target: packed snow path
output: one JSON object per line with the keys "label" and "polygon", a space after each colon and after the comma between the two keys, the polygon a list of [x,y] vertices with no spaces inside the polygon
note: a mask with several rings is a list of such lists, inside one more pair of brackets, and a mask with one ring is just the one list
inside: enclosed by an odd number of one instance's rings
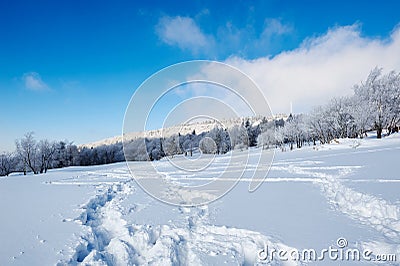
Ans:
{"label": "packed snow path", "polygon": [[[75,220],[88,228],[87,233],[81,237],[73,255],[68,261],[59,261],[58,265],[141,265],[145,264],[156,265],[193,265],[229,263],[233,264],[252,265],[256,263],[258,250],[266,245],[272,248],[284,248],[289,249],[291,248],[270,237],[265,236],[260,233],[244,229],[230,228],[223,226],[216,226],[209,223],[208,206],[193,208],[176,208],[182,220],[176,223],[158,225],[144,224],[129,224],[124,218],[125,210],[121,203],[125,201],[129,195],[135,193],[132,180],[118,182],[112,185],[91,199],[83,208],[83,213]],[[133,204],[127,209],[128,213],[134,214],[141,209],[140,205]],[[271,262],[271,265],[297,265],[296,262]],[[108,177],[113,173],[107,173]]]}

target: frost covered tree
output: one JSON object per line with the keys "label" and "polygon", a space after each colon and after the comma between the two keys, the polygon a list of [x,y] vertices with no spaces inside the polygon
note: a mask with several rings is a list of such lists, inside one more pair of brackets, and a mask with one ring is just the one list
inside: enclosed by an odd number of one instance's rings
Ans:
{"label": "frost covered tree", "polygon": [[216,146],[216,150],[215,152],[219,154],[220,153],[222,138],[221,140],[221,136],[219,132],[221,128],[215,127],[205,136],[207,137],[211,139],[212,139]]}
{"label": "frost covered tree", "polygon": [[304,142],[308,140],[308,136],[306,126],[303,120],[303,116],[299,115],[295,116],[291,116],[291,119],[288,119],[285,124],[283,128],[283,135],[285,140],[289,143],[291,151],[293,148],[293,146],[295,143],[297,148],[301,148],[303,146]]}
{"label": "frost covered tree", "polygon": [[66,140],[62,141],[58,141],[55,145],[56,147],[55,152],[53,156],[53,167],[55,168],[59,168],[76,165],[80,165],[80,157],[78,147],[71,142],[67,141],[69,140]]}
{"label": "frost covered tree", "polygon": [[32,171],[34,174],[38,174],[40,170],[40,160],[38,155],[37,144],[36,140],[34,138],[34,133],[33,132],[29,132],[25,134],[25,135],[22,139],[16,140],[15,144],[16,144],[17,153],[19,157],[23,163],[24,167],[25,169],[25,167]]}
{"label": "frost covered tree", "polygon": [[146,138],[145,141],[146,149],[148,156],[151,161],[155,160],[159,160],[163,157],[165,156],[164,149],[163,150],[162,140],[159,138],[154,138],[150,139]]}
{"label": "frost covered tree", "polygon": [[356,136],[362,138],[366,136],[366,132],[372,129],[373,121],[373,117],[370,110],[368,102],[364,101],[361,99],[356,95],[354,95],[354,96],[350,98],[349,107],[349,112],[351,116],[353,119],[353,124],[354,130],[356,133],[355,137]]}
{"label": "frost covered tree", "polygon": [[268,121],[264,116],[259,125],[260,134],[258,135],[257,140],[257,146],[261,146],[265,149],[266,148],[270,148],[270,146],[274,145],[278,145],[277,141],[276,130],[276,124],[275,120]]}
{"label": "frost covered tree", "polygon": [[145,161],[149,160],[149,158],[146,147],[145,141],[146,140],[142,138],[138,138],[134,140],[133,140],[128,143],[125,143],[124,150],[125,148],[125,154],[126,160],[133,161]]}
{"label": "frost covered tree", "polygon": [[54,167],[55,157],[57,146],[55,142],[51,142],[47,140],[40,140],[38,143],[34,138],[34,132],[28,132],[22,139],[16,140],[16,146],[18,158],[21,160],[21,164],[24,172],[28,170],[32,171],[35,174],[42,173],[46,173],[48,169],[49,169]]}
{"label": "frost covered tree", "polygon": [[395,73],[397,72],[392,71],[384,77],[384,82],[388,92],[388,109],[387,111],[388,121],[387,125],[388,133],[399,132],[400,114],[400,73]]}
{"label": "frost covered tree", "polygon": [[247,132],[248,140],[248,145],[249,147],[253,147],[257,145],[257,138],[260,133],[261,133],[259,125],[255,126],[252,125],[249,119],[247,119],[244,125],[245,128]]}
{"label": "frost covered tree", "polygon": [[214,142],[216,146],[216,153],[219,154],[223,154],[227,152],[231,149],[231,140],[228,131],[222,128],[218,127],[214,127],[210,132],[206,134],[206,137],[211,138]]}
{"label": "frost covered tree", "polygon": [[367,106],[366,112],[371,115],[371,119],[373,122],[373,127],[377,132],[377,138],[381,138],[382,136],[383,129],[387,128],[391,129],[399,124],[400,114],[400,79],[399,74],[393,71],[386,75],[382,75],[382,68],[374,68],[367,77],[366,81],[354,87],[355,96],[359,99],[361,103]]}
{"label": "frost covered tree", "polygon": [[181,136],[182,146],[181,144],[182,150],[185,154],[186,155],[192,156],[193,155],[193,151],[197,146],[198,148],[198,137],[195,132],[193,129],[192,133]]}
{"label": "frost covered tree", "polygon": [[230,137],[228,132],[227,129],[220,129],[218,133],[219,133],[221,143],[220,144],[219,151],[221,154],[225,154],[226,153],[232,149]]}
{"label": "frost covered tree", "polygon": [[214,140],[210,137],[207,137],[207,136],[203,138],[202,139],[199,144],[200,151],[206,154],[216,154],[217,152],[217,145]]}
{"label": "frost covered tree", "polygon": [[54,142],[50,142],[47,140],[42,140],[37,143],[37,150],[38,158],[40,163],[40,167],[39,172],[42,173],[46,173],[50,167],[51,169],[52,167],[53,161],[53,157],[56,150],[56,145]]}
{"label": "frost covered tree", "polygon": [[249,138],[247,132],[247,130],[242,126],[244,125],[236,125],[231,128],[228,131],[230,137],[232,149],[244,149],[248,147],[249,147]]}
{"label": "frost covered tree", "polygon": [[279,126],[281,127],[277,127],[275,131],[275,141],[276,145],[281,147],[282,151],[286,150],[285,149],[284,144],[285,136],[284,138],[285,133],[284,132],[285,130],[283,126]]}
{"label": "frost covered tree", "polygon": [[260,147],[261,145],[263,149],[267,149],[271,147],[269,146],[275,145],[276,141],[275,130],[266,130],[259,135],[257,139],[257,142]]}
{"label": "frost covered tree", "polygon": [[9,152],[5,152],[5,153],[0,154],[0,176],[7,176],[11,173],[16,170],[17,162],[15,157],[14,154]]}
{"label": "frost covered tree", "polygon": [[173,135],[167,138],[163,141],[163,145],[166,157],[167,156],[171,156],[173,159],[174,155],[176,155],[180,153],[179,143],[179,139],[178,135]]}
{"label": "frost covered tree", "polygon": [[329,124],[329,122],[326,116],[326,112],[322,106],[317,106],[311,111],[307,117],[307,124],[309,127],[313,135],[314,141],[315,143],[315,140],[319,140],[321,144],[327,143],[332,140],[332,135],[330,131]]}
{"label": "frost covered tree", "polygon": [[103,145],[95,148],[97,151],[98,161],[94,163],[96,164],[106,164],[118,162],[123,161],[124,159],[122,147],[122,143],[118,142],[117,143],[108,145]]}
{"label": "frost covered tree", "polygon": [[326,107],[327,109],[326,115],[329,116],[329,125],[331,128],[332,135],[337,138],[341,138],[352,137],[354,136],[353,128],[353,124],[354,120],[350,113],[351,101],[349,97],[339,97],[337,98],[333,98]]}

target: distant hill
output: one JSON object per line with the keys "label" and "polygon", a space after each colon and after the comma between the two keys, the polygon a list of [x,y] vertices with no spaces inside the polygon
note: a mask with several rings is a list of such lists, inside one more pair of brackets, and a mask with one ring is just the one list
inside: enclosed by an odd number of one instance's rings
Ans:
{"label": "distant hill", "polygon": [[[239,125],[243,122],[249,120],[252,125],[255,126],[259,124],[264,117],[260,116],[254,117],[241,117],[235,118],[225,119],[219,122],[214,120],[207,120],[200,122],[190,123],[177,125],[170,127],[142,132],[135,132],[129,133],[125,136],[129,139],[135,139],[141,137],[155,138],[156,137],[169,137],[175,134],[179,134],[184,135],[193,132],[193,130],[198,134],[209,131],[216,126],[222,126],[228,129],[236,125]],[[88,148],[114,144],[122,141],[122,133],[121,135],[112,137],[97,141],[80,145],[79,148],[83,148],[84,147]],[[272,120],[277,120],[282,119],[286,120],[288,116],[285,114],[278,114],[273,117],[269,117],[265,118],[269,121]]]}

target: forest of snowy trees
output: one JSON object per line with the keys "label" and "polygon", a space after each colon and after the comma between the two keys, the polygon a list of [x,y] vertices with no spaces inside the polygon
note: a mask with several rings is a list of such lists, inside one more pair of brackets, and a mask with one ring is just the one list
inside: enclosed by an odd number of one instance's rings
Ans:
{"label": "forest of snowy trees", "polygon": [[197,135],[195,131],[189,134],[183,135],[178,133],[166,138],[154,138],[148,139],[138,138],[129,142],[125,143],[125,149],[126,159],[135,161],[158,160],[165,156],[173,157],[176,155],[184,154],[186,156],[192,156],[194,152],[200,151],[206,154],[224,154],[233,149],[234,148],[245,148],[255,146],[257,145],[257,138],[259,130],[259,126],[253,127],[250,123],[248,119],[245,124],[235,126],[229,129],[227,129],[216,126],[209,131]]}
{"label": "forest of snowy trees", "polygon": [[194,132],[183,136],[179,134],[164,139],[138,139],[126,144],[126,154],[129,154],[128,160],[157,160],[165,156],[172,156],[179,154],[191,155],[193,150],[199,150],[205,153],[223,154],[233,149],[245,149],[249,147],[260,146],[264,148],[275,148],[279,147],[283,150],[297,148],[301,148],[305,143],[315,145],[329,143],[336,138],[364,138],[368,131],[376,130],[377,138],[382,138],[384,128],[387,135],[399,131],[400,117],[400,73],[393,71],[384,75],[381,68],[375,68],[370,73],[366,80],[360,84],[353,86],[354,94],[350,96],[331,99],[327,104],[315,107],[309,114],[292,114],[285,120],[281,119],[268,121],[265,117],[256,125],[250,123],[249,119],[244,119],[241,123],[229,128],[215,127],[208,132],[197,136]]}
{"label": "forest of snowy trees", "polygon": [[387,135],[399,131],[400,117],[400,74],[393,71],[387,74],[382,74],[382,69],[374,68],[370,73],[366,80],[360,84],[354,86],[354,93],[352,96],[336,98],[331,99],[326,105],[316,107],[308,114],[290,115],[283,126],[277,126],[275,133],[264,129],[258,139],[260,145],[268,146],[270,145],[281,146],[287,143],[292,150],[294,145],[298,148],[301,148],[303,144],[312,142],[315,145],[317,141],[322,144],[328,143],[337,138],[363,138],[368,131],[376,130],[377,138],[382,138],[384,129]]}
{"label": "forest of snowy trees", "polygon": [[381,68],[375,68],[370,73],[365,81],[353,87],[354,92],[353,96],[335,98],[331,99],[327,104],[315,107],[309,114],[290,114],[287,119],[276,119],[268,120],[264,118],[254,124],[244,117],[241,122],[228,128],[217,126],[208,131],[198,134],[194,131],[186,135],[176,134],[168,137],[158,138],[136,138],[123,144],[119,142],[114,144],[88,148],[84,147],[79,147],[67,141],[51,142],[47,140],[36,141],[32,132],[28,133],[22,138],[16,141],[16,151],[12,153],[4,153],[0,155],[0,176],[8,175],[13,172],[31,172],[35,174],[46,173],[48,169],[72,166],[82,166],[104,164],[125,161],[124,148],[126,160],[143,161],[158,160],[166,156],[174,157],[176,155],[192,156],[194,152],[202,152],[208,154],[224,154],[234,149],[241,150],[257,146],[265,148],[279,148],[283,151],[288,149],[301,148],[304,144],[313,145],[328,143],[337,138],[364,138],[368,131],[376,130],[377,138],[381,138],[385,136],[399,131],[400,117],[400,73],[393,71],[384,75]]}

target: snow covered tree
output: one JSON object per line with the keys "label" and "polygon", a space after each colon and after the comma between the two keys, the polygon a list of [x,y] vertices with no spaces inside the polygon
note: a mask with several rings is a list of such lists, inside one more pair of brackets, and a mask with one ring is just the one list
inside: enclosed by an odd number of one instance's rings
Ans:
{"label": "snow covered tree", "polygon": [[259,125],[255,126],[252,125],[249,119],[247,119],[244,125],[244,126],[247,131],[248,141],[248,145],[249,147],[253,147],[257,145],[257,138],[260,133],[261,133]]}
{"label": "snow covered tree", "polygon": [[16,170],[17,161],[13,153],[7,152],[0,154],[0,176],[7,176],[11,173]]}
{"label": "snow covered tree", "polygon": [[339,97],[337,98],[333,98],[330,102],[327,107],[327,115],[329,115],[331,119],[331,124],[330,124],[334,137],[340,138],[344,138],[354,136],[352,131],[353,123],[353,118],[350,113],[351,100],[347,97]]}
{"label": "snow covered tree", "polygon": [[214,142],[216,146],[216,153],[219,154],[223,154],[227,152],[231,149],[231,142],[229,134],[225,129],[216,126],[208,133],[205,136],[211,138]]}
{"label": "snow covered tree", "polygon": [[163,148],[162,142],[160,138],[154,138],[150,139],[146,138],[145,141],[146,145],[146,149],[148,156],[151,161],[156,160],[158,160],[165,156],[165,154]]}
{"label": "snow covered tree", "polygon": [[38,157],[40,161],[40,168],[39,172],[42,173],[46,173],[49,168],[52,168],[53,158],[53,156],[56,150],[56,146],[55,142],[51,143],[47,140],[42,140],[37,143],[37,151]]}
{"label": "snow covered tree", "polygon": [[332,135],[330,132],[328,119],[326,117],[324,108],[321,106],[317,106],[319,107],[315,107],[307,117],[307,122],[306,122],[308,126],[312,132],[312,136],[315,144],[315,140],[319,140],[321,144],[327,143],[332,140]]}
{"label": "snow covered tree", "polygon": [[163,146],[165,153],[166,156],[171,156],[173,159],[173,156],[178,154],[180,153],[179,144],[179,139],[178,135],[173,135],[163,140]]}
{"label": "snow covered tree", "polygon": [[261,148],[265,149],[270,148],[270,146],[275,144],[276,142],[275,130],[267,130],[263,132],[258,136],[257,141],[258,145],[263,147]]}
{"label": "snow covered tree", "polygon": [[236,125],[231,128],[228,131],[230,137],[231,143],[231,147],[235,149],[246,149],[248,146],[249,148],[249,138],[247,132],[247,130],[241,125]]}
{"label": "snow covered tree", "polygon": [[210,137],[205,137],[200,141],[199,146],[200,150],[205,154],[216,154],[217,152],[217,146],[214,140]]}
{"label": "snow covered tree", "polygon": [[67,161],[66,149],[67,141],[58,141],[56,145],[56,150],[54,156],[54,167],[57,168],[61,168],[67,166],[68,166]]}
{"label": "snow covered tree", "polygon": [[192,156],[193,154],[193,149],[198,146],[197,137],[194,130],[193,130],[191,134],[186,134],[185,136],[181,136],[182,142],[182,148],[185,153],[185,155],[189,155]]}
{"label": "snow covered tree", "polygon": [[29,168],[34,174],[38,174],[40,170],[40,161],[38,156],[37,143],[33,136],[34,134],[33,132],[29,132],[25,134],[25,136],[21,139],[16,141],[17,154],[22,161],[25,167]]}
{"label": "snow covered tree", "polygon": [[125,152],[126,160],[133,161],[145,161],[149,160],[149,158],[146,147],[145,141],[146,140],[142,138],[138,138],[126,144],[125,143],[124,149],[125,147]]}
{"label": "snow covered tree", "polygon": [[276,125],[275,120],[268,121],[265,117],[264,117],[260,123],[259,126],[260,133],[257,138],[257,145],[263,147],[263,149],[270,148],[271,146],[278,145],[276,131]]}
{"label": "snow covered tree", "polygon": [[377,138],[381,138],[382,136],[383,129],[395,127],[399,122],[400,116],[399,112],[400,110],[400,79],[399,74],[392,72],[386,75],[382,75],[382,68],[375,68],[370,73],[365,81],[358,85],[354,86],[355,96],[364,104],[369,107],[366,111],[370,114],[373,121],[373,127],[377,132]]}
{"label": "snow covered tree", "polygon": [[94,162],[94,164],[105,164],[119,162],[124,160],[124,158],[122,148],[122,144],[120,142],[108,145],[103,145],[95,148],[96,151],[97,149],[97,155],[98,161]]}
{"label": "snow covered tree", "polygon": [[384,77],[384,83],[388,92],[387,98],[388,106],[387,114],[388,118],[388,125],[387,123],[388,134],[399,131],[400,117],[400,73],[392,71]]}
{"label": "snow covered tree", "polygon": [[302,148],[303,144],[307,139],[306,133],[302,118],[301,116],[295,116],[290,119],[291,120],[288,119],[285,124],[282,131],[284,139],[285,142],[289,143],[290,149],[291,151],[293,148],[293,146],[295,143],[297,148]]}
{"label": "snow covered tree", "polygon": [[219,152],[222,154],[224,154],[231,150],[232,146],[231,147],[231,142],[229,134],[227,130],[225,129],[220,129],[219,132],[220,138],[221,144],[220,142]]}
{"label": "snow covered tree", "polygon": [[355,95],[350,99],[349,106],[349,112],[353,120],[354,131],[356,132],[356,136],[363,138],[366,134],[366,132],[372,129],[373,121],[373,117],[371,113],[371,111],[369,107],[369,103],[361,99],[356,95]]}

